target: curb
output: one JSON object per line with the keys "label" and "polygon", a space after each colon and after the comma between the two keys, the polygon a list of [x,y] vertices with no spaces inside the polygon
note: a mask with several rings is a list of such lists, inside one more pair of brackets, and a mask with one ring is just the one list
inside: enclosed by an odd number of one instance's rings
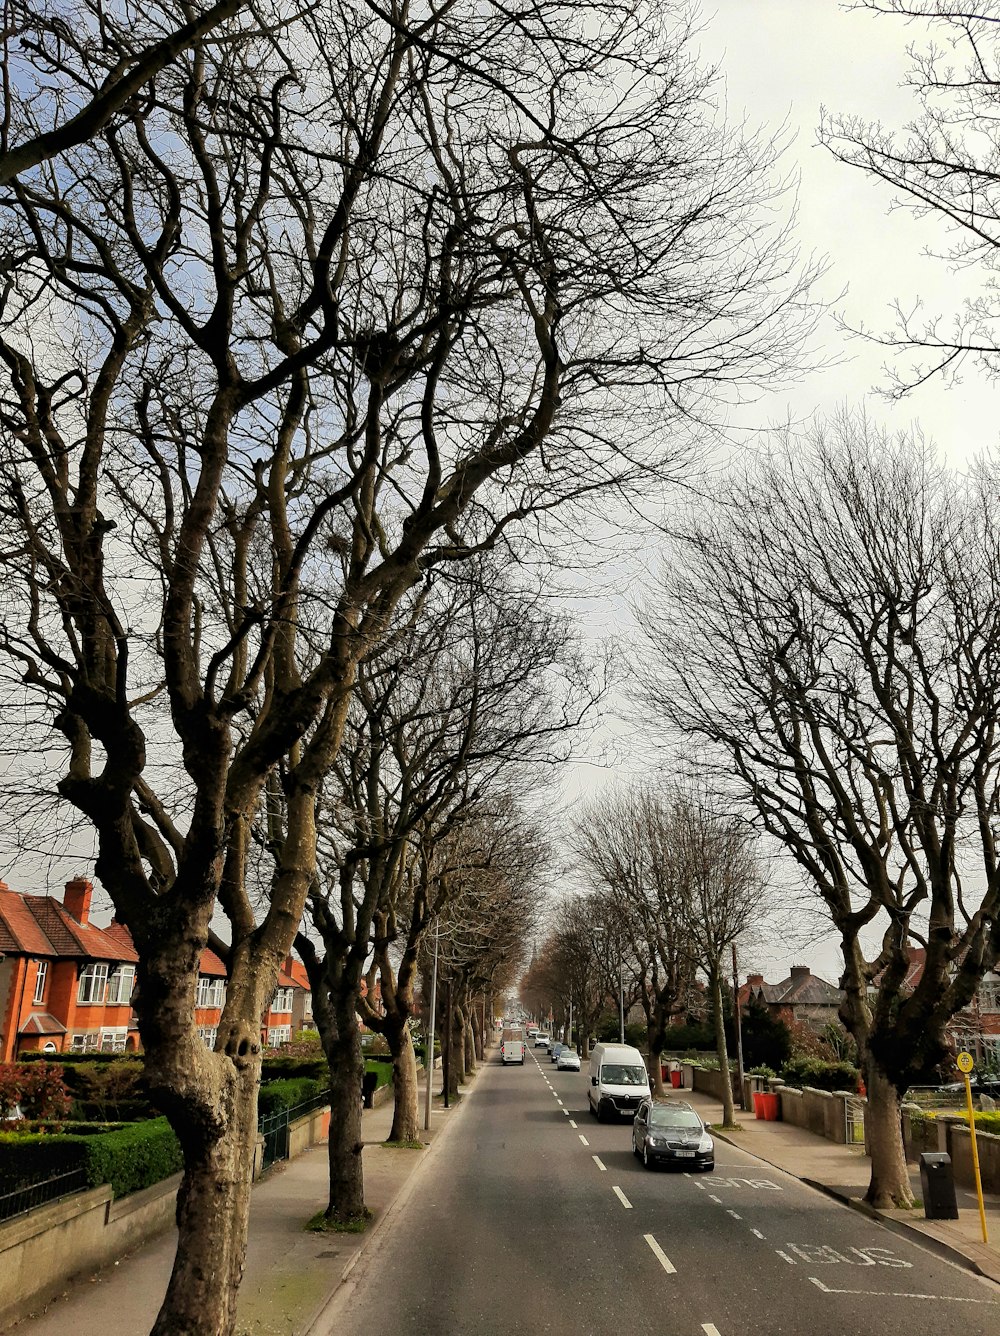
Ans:
{"label": "curb", "polygon": [[[447,1139],[448,1131],[454,1123],[454,1117],[449,1119],[422,1154],[420,1162],[412,1171],[392,1198],[383,1213],[365,1234],[360,1245],[346,1263],[341,1275],[297,1336],[319,1336],[318,1325],[326,1312],[338,1298],[344,1285],[360,1260],[369,1251],[411,1196],[428,1163],[432,1160],[439,1145]],[[472,1085],[466,1088],[459,1103],[452,1112],[459,1116],[477,1087],[480,1071],[488,1064],[485,1060],[477,1069]]]}
{"label": "curb", "polygon": [[924,1231],[903,1220],[888,1216],[862,1199],[851,1197],[821,1181],[799,1175],[741,1144],[738,1140],[714,1129],[713,1136],[749,1154],[826,1196],[878,1223],[898,1236],[907,1238],[946,1260],[995,1284],[999,1283],[994,1276],[985,1271],[974,1258],[970,1257],[956,1245]]}

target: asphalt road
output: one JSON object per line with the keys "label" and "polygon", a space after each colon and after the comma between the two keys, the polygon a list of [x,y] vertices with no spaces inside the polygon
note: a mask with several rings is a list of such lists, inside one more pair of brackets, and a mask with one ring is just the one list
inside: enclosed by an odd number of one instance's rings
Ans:
{"label": "asphalt road", "polygon": [[1000,1327],[1000,1290],[742,1152],[719,1141],[712,1174],[644,1170],[630,1150],[630,1124],[599,1124],[587,1110],[587,1073],[557,1073],[548,1058],[529,1050],[525,1067],[490,1066],[478,1076],[476,1091],[402,1207],[363,1257],[321,1330],[339,1336],[521,1336],[748,1336],[951,1336],[994,1336]]}

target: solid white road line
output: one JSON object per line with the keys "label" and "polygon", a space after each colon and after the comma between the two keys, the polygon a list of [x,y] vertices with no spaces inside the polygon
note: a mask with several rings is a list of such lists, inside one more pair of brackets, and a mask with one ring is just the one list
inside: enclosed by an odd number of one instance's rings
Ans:
{"label": "solid white road line", "polygon": [[584,1146],[589,1146],[589,1142],[586,1137],[582,1134],[580,1134],[579,1138]]}
{"label": "solid white road line", "polygon": [[570,1119],[570,1124],[571,1128],[575,1129],[579,1126],[578,1125],[573,1119]]}
{"label": "solid white road line", "polygon": [[627,1199],[619,1186],[613,1186],[613,1191],[626,1209],[632,1209],[632,1205]]}
{"label": "solid white road line", "polygon": [[960,1302],[995,1306],[998,1301],[994,1300],[958,1296],[936,1295],[907,1292],[885,1292],[832,1288],[828,1287],[815,1277],[807,1278],[819,1289],[825,1293],[878,1297],[895,1297],[928,1300],[938,1302]]}
{"label": "solid white road line", "polygon": [[599,1157],[595,1154],[592,1158],[599,1170],[606,1173],[606,1166],[602,1162]]}
{"label": "solid white road line", "polygon": [[667,1274],[676,1274],[676,1269],[665,1254],[657,1242],[652,1234],[646,1234],[643,1237]]}

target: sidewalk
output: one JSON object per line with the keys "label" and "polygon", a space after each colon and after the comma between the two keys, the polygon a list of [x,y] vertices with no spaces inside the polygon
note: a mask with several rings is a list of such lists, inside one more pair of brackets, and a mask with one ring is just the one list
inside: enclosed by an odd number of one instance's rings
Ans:
{"label": "sidewalk", "polygon": [[[953,1221],[925,1221],[921,1207],[910,1211],[876,1211],[863,1201],[869,1183],[870,1161],[861,1148],[837,1144],[790,1124],[756,1120],[752,1112],[736,1112],[740,1131],[712,1133],[719,1139],[743,1149],[767,1163],[879,1219],[894,1230],[916,1236],[925,1245],[981,1275],[1000,1284],[1000,1195],[984,1194],[989,1245],[983,1245],[976,1193],[956,1186],[960,1219]],[[683,1091],[681,1097],[688,1101],[706,1121],[718,1127],[723,1119],[720,1101],[701,1092]],[[918,1166],[909,1165],[913,1194],[920,1200],[922,1193]]]}
{"label": "sidewalk", "polygon": [[[392,1122],[392,1102],[363,1113],[365,1200],[375,1218],[363,1234],[307,1233],[304,1224],[328,1202],[327,1146],[324,1142],[275,1167],[253,1188],[246,1269],[239,1297],[237,1325],[238,1336],[307,1336],[345,1277],[380,1228],[388,1210],[418,1170],[434,1155],[437,1141],[460,1112],[461,1104],[446,1111],[435,1099],[431,1131],[419,1133],[426,1146],[420,1151],[383,1146]],[[168,1281],[176,1247],[176,1233],[172,1228],[98,1274],[79,1277],[41,1313],[25,1319],[15,1328],[19,1336],[106,1336],[109,1328],[137,1334],[150,1330]],[[425,1078],[421,1075],[419,1108],[423,1122]],[[459,1093],[468,1094],[475,1086],[469,1085]]]}

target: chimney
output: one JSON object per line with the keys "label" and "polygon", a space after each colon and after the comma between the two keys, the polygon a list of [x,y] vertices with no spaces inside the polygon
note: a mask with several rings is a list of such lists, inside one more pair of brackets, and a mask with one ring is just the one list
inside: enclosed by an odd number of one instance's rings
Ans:
{"label": "chimney", "polygon": [[753,988],[758,988],[763,987],[764,981],[763,973],[754,973],[747,976],[747,985]]}
{"label": "chimney", "polygon": [[93,889],[92,883],[88,880],[79,876],[66,883],[63,903],[65,908],[81,926],[87,926]]}
{"label": "chimney", "polygon": [[790,977],[793,984],[801,983],[810,977],[811,972],[809,967],[805,965],[792,965],[790,972]]}

